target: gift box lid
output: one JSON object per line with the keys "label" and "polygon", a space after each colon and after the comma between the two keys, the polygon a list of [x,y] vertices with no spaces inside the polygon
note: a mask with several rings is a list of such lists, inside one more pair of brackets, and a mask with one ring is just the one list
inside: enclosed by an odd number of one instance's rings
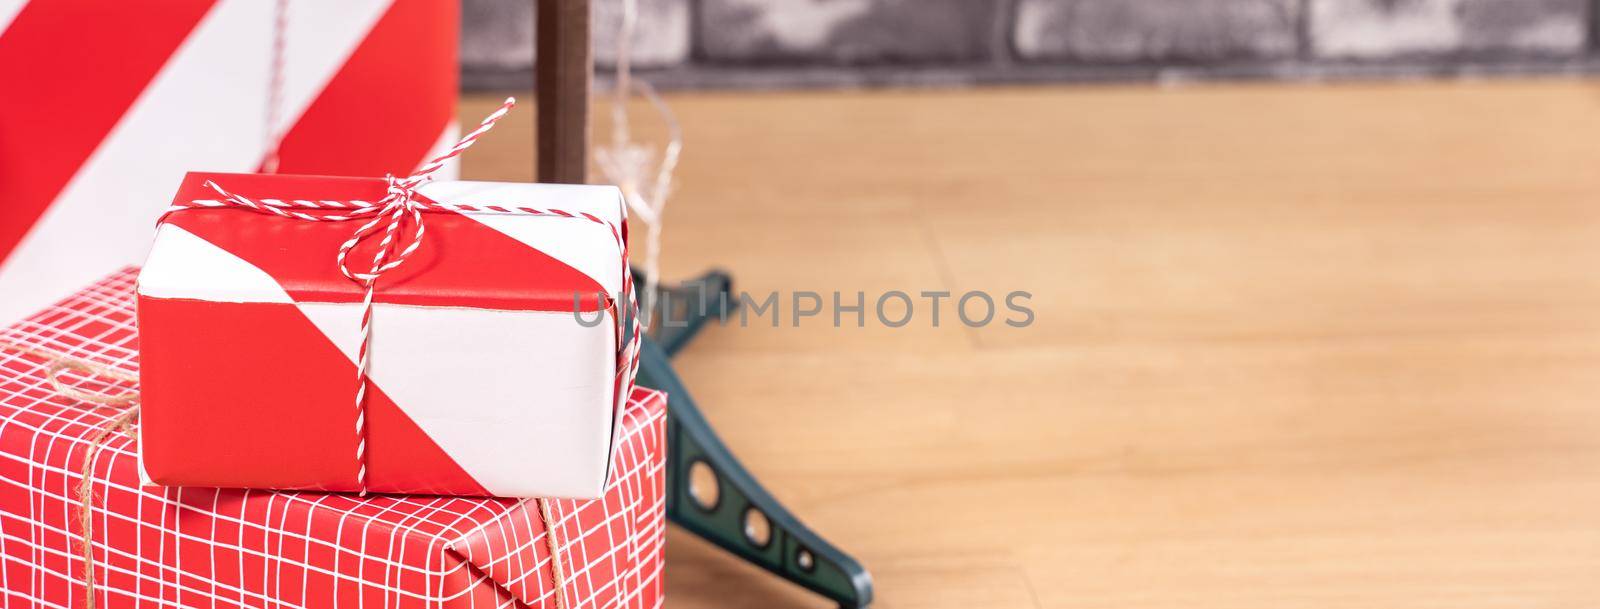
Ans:
{"label": "gift box lid", "polygon": [[[404,263],[380,276],[373,299],[376,303],[523,311],[593,312],[610,307],[622,288],[625,263],[616,231],[625,235],[621,192],[613,186],[452,181],[430,181],[415,189],[418,202],[478,207],[558,209],[569,215],[544,215],[430,210],[423,218],[425,237]],[[225,302],[277,302],[360,303],[365,288],[343,275],[335,260],[340,248],[365,221],[313,222],[235,209],[190,209],[164,217],[138,285],[141,296]],[[210,180],[245,198],[287,200],[377,201],[385,196],[388,183],[380,178],[208,173],[189,173],[176,193],[174,205],[219,198],[205,183]],[[351,250],[349,268],[364,273],[381,241],[372,237]],[[397,237],[404,244],[418,227],[408,222]]]}

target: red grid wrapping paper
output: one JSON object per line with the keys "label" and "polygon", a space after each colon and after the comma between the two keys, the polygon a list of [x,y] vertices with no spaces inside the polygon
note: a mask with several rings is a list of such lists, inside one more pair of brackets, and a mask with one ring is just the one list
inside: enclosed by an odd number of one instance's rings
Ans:
{"label": "red grid wrapping paper", "polygon": [[[139,487],[134,440],[113,434],[93,462],[93,538],[97,607],[247,607],[274,608],[373,607],[556,607],[558,602],[543,519],[535,501],[425,496],[370,496],[203,488]],[[11,608],[66,608],[84,606],[77,493],[83,462],[96,431],[121,411],[117,407],[95,406],[58,396],[49,383],[45,358],[12,350],[0,350],[0,606]],[[664,536],[664,395],[639,388],[622,414],[610,484],[600,500],[549,500],[564,580],[562,603],[567,608],[657,607],[661,604]],[[136,374],[138,345],[133,313],[135,268],[122,271],[0,333],[0,342],[56,353]],[[113,394],[135,389],[110,379],[68,375],[62,380],[80,390]]]}

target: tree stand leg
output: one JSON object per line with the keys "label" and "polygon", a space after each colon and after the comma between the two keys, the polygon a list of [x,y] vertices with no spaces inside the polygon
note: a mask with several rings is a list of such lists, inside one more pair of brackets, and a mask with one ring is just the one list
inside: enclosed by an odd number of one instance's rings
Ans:
{"label": "tree stand leg", "polygon": [[[718,438],[671,367],[665,352],[648,337],[643,344],[639,383],[669,393],[667,432],[667,512],[669,520],[747,561],[831,599],[844,608],[866,607],[872,599],[871,577],[860,564],[806,527],[763,488]],[[691,489],[690,469],[708,467],[718,490],[708,493]]]}
{"label": "tree stand leg", "polygon": [[[677,327],[668,325],[665,318],[657,321],[658,338],[644,338],[638,383],[668,393],[666,500],[667,515],[672,522],[745,560],[834,601],[848,609],[868,606],[872,599],[871,575],[855,560],[809,529],[763,488],[720,440],[671,366],[668,354],[679,349],[714,317],[724,317],[732,306],[723,306],[732,283],[726,273],[714,271],[683,286],[661,290],[664,298],[659,315],[678,309]],[[675,293],[683,305],[671,304]]]}

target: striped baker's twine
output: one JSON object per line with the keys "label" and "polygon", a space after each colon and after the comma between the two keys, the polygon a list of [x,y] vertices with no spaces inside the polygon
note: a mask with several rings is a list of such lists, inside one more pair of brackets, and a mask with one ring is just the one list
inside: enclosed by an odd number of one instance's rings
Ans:
{"label": "striped baker's twine", "polygon": [[[229,192],[210,180],[205,185],[219,194],[220,199],[199,199],[172,205],[164,215],[196,209],[238,209],[310,222],[337,222],[367,220],[339,249],[336,262],[343,275],[364,288],[357,365],[358,386],[355,397],[356,475],[358,490],[364,496],[367,492],[367,475],[365,403],[369,364],[373,302],[376,281],[384,273],[397,267],[419,248],[425,233],[424,212],[489,213],[544,216],[585,220],[607,227],[622,253],[622,298],[632,302],[633,281],[628,266],[628,247],[624,228],[589,213],[515,206],[446,204],[416,200],[415,189],[426,181],[450,159],[460,155],[512,108],[516,101],[509,97],[502,106],[485,118],[476,129],[462,137],[449,151],[434,159],[403,180],[389,175],[386,197],[373,202],[357,200],[253,199]],[[621,323],[617,328],[618,359],[617,386],[623,398],[630,394],[637,374],[641,333],[637,314],[631,314],[631,339],[625,341]],[[368,270],[363,272],[351,270],[348,258],[352,249],[381,230],[383,234]],[[399,251],[394,251],[406,223],[413,227],[411,238]],[[629,313],[619,306],[618,316]]]}
{"label": "striped baker's twine", "polygon": [[280,126],[285,78],[288,14],[289,0],[277,0],[274,5],[272,39],[271,43],[267,105],[264,120],[264,134],[266,138],[266,146],[260,166],[263,173],[277,173],[280,159],[279,154],[284,134],[283,130]]}

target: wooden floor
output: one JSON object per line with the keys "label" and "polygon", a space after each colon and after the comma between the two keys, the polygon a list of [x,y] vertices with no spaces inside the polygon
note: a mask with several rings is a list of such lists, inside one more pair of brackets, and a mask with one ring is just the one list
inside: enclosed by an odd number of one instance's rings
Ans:
{"label": "wooden floor", "polygon": [[[677,362],[710,417],[747,464],[815,528],[857,555],[875,574],[880,607],[1600,607],[1600,84],[1559,81],[1448,84],[1145,87],[875,93],[687,94],[670,97],[688,136],[679,192],[668,212],[665,267],[676,277],[720,265],[748,292],[1030,291],[1038,320],[1030,327],[963,328],[946,308],[936,329],[922,316],[906,328],[832,328],[830,322],[708,330]],[[823,604],[674,530],[668,548],[669,607],[803,607]],[[466,175],[484,179],[530,179],[532,113],[523,111],[467,157]],[[464,104],[463,118],[474,121],[497,101],[483,97]]]}

